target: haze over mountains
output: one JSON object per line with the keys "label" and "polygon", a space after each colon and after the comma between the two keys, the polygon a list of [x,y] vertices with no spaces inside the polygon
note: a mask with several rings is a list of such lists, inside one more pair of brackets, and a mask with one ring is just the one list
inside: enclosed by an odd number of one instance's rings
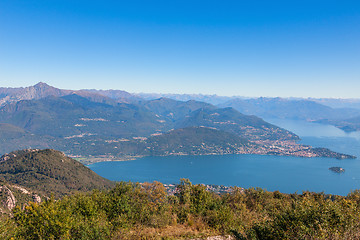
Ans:
{"label": "haze over mountains", "polygon": [[334,120],[359,116],[360,110],[351,108],[333,108],[318,103],[314,101],[306,100],[291,100],[279,98],[258,98],[256,99],[235,99],[231,100],[219,105],[221,107],[232,107],[245,114],[250,114],[259,116],[265,118],[302,119],[300,120],[314,121],[324,119],[330,119]]}
{"label": "haze over mountains", "polygon": [[[321,120],[323,115],[328,119],[337,119],[339,115],[360,116],[360,110],[350,109],[334,109],[309,101],[294,101],[278,99],[232,100],[219,106],[199,101],[191,100],[185,102],[164,98],[145,100],[121,90],[98,91],[94,90],[81,90],[77,91],[57,89],[44,83],[39,83],[34,86],[23,88],[0,88],[0,139],[1,143],[0,152],[4,153],[23,148],[53,148],[64,151],[69,155],[94,156],[176,155],[187,154],[214,154],[237,153],[276,154],[303,156],[319,156],[318,151],[293,143],[300,138],[293,133],[269,123],[253,115],[264,116],[291,117],[310,120]],[[170,135],[173,141],[168,141]],[[182,144],[186,138],[187,144]],[[301,107],[306,110],[300,112]],[[297,107],[293,111],[292,106]]]}
{"label": "haze over mountains", "polygon": [[213,104],[219,107],[231,107],[244,114],[251,115],[255,115],[262,118],[269,119],[275,118],[303,120],[310,121],[317,121],[320,123],[330,124],[340,128],[345,131],[356,131],[360,130],[360,99],[350,99],[314,98],[271,98],[261,97],[257,98],[239,97],[228,97],[213,95],[189,94],[147,94],[144,93],[136,95],[149,100],[156,98],[163,97],[184,101],[193,100],[201,101]]}
{"label": "haze over mountains", "polygon": [[[150,93],[134,93],[135,96],[148,100],[157,99],[163,97],[181,101],[195,100],[209,103],[215,105],[219,105],[234,99],[246,100],[251,99],[257,99],[257,97],[232,96],[220,96],[215,94],[211,95],[201,94],[172,94]],[[291,97],[287,98],[265,97],[258,97],[261,99],[279,99],[291,101],[295,100],[302,100],[315,102],[320,104],[334,108],[351,108],[360,109],[360,98],[351,98],[347,99],[337,98],[301,98]]]}

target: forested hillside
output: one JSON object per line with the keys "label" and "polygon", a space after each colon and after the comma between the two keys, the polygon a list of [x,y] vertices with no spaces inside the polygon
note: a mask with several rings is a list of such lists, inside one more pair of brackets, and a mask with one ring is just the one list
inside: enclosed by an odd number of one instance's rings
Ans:
{"label": "forested hillside", "polygon": [[4,155],[0,159],[0,178],[7,183],[18,185],[36,192],[48,197],[53,194],[57,197],[80,191],[85,192],[94,189],[103,189],[110,188],[113,184],[112,182],[101,177],[82,164],[66,156],[61,152],[49,149],[44,150],[25,150],[17,151]]}

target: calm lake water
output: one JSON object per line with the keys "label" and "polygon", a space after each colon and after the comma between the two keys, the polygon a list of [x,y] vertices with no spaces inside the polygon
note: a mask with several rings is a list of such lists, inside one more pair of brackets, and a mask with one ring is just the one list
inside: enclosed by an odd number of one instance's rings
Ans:
{"label": "calm lake water", "polygon": [[[180,178],[188,178],[194,183],[199,183],[246,187],[260,187],[272,191],[277,190],[287,193],[300,192],[307,190],[332,194],[347,195],[351,190],[360,189],[360,132],[348,134],[332,126],[304,122],[273,119],[265,119],[270,122],[294,132],[302,138],[301,143],[319,147],[326,147],[339,152],[355,155],[359,159],[352,159],[340,160],[328,158],[306,158],[279,156],[241,155],[206,156],[181,156],[159,157],[145,157],[134,161],[118,162],[104,162],[88,165],[91,169],[100,175],[111,180],[142,182],[155,180],[165,183],[178,183]],[[332,172],[327,168],[337,166],[346,169],[345,173],[340,174]]]}

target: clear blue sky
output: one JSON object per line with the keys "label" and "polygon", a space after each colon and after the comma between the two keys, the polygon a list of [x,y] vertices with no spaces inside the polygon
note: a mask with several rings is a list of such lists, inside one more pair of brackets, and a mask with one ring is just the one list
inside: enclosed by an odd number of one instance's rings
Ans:
{"label": "clear blue sky", "polygon": [[258,1],[220,1],[172,0],[156,1],[62,0],[0,0],[0,86],[5,87],[29,86],[41,81],[60,88],[73,89],[93,88],[98,89],[120,89],[132,92],[187,93],[252,96],[311,97],[360,97],[360,1],[333,0],[319,1],[314,0]]}

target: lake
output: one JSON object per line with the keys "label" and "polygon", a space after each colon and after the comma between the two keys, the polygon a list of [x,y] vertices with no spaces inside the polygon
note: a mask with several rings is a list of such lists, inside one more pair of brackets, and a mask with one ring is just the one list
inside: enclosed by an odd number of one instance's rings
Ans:
{"label": "lake", "polygon": [[[360,133],[346,133],[332,126],[305,122],[274,119],[266,119],[267,121],[292,131],[302,138],[301,143],[311,145],[315,147],[326,147],[338,152],[355,155],[358,159],[339,160],[330,158],[306,158],[282,156],[242,155],[198,156],[146,157],[132,161],[96,163],[88,166],[94,171],[100,175],[111,180],[119,181],[150,182],[155,180],[164,183],[178,183],[180,178],[188,178],[195,184],[200,183],[242,187],[246,188],[253,187],[260,187],[272,191],[278,190],[285,193],[301,192],[306,190],[331,194],[346,195],[352,190],[360,189]],[[334,173],[328,169],[334,166],[345,168],[345,173]]]}

